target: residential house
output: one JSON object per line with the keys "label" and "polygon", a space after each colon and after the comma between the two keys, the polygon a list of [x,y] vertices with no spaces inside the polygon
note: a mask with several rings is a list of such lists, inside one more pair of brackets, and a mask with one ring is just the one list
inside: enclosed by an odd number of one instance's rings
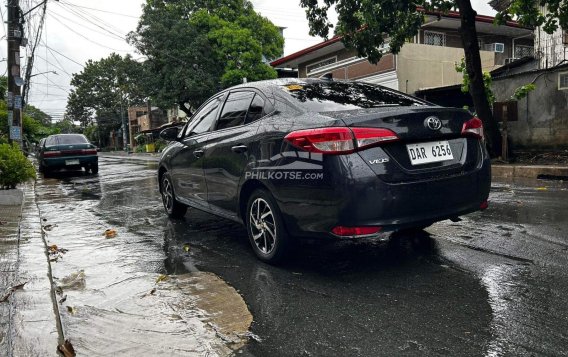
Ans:
{"label": "residential house", "polygon": [[135,138],[139,132],[158,128],[167,122],[167,118],[163,111],[157,107],[152,107],[150,113],[147,106],[141,106],[139,107],[129,107],[128,110],[129,138],[132,147],[136,146],[136,142]]}
{"label": "residential house", "polygon": [[[462,75],[455,70],[455,64],[460,62],[464,55],[461,39],[458,30],[460,23],[459,13],[451,12],[442,15],[434,14],[425,14],[425,22],[418,34],[402,47],[401,51],[396,55],[389,53],[387,44],[382,59],[376,64],[371,64],[364,58],[359,58],[355,50],[345,48],[339,36],[271,62],[272,67],[297,69],[300,77],[318,77],[331,73],[335,79],[352,79],[379,84],[411,94],[423,89],[456,85],[462,82]],[[494,25],[494,18],[487,16],[477,16],[476,23],[480,45],[483,70],[492,70],[519,58],[533,55],[533,31],[522,27],[514,21],[500,26]]]}

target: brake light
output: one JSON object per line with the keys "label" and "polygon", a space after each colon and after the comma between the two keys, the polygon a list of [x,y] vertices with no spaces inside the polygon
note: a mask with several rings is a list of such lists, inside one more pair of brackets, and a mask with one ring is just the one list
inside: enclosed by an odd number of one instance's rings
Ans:
{"label": "brake light", "polygon": [[372,146],[377,144],[395,141],[399,139],[397,135],[389,129],[379,128],[350,128],[354,135],[357,145],[359,149]]}
{"label": "brake light", "polygon": [[352,152],[354,148],[353,140],[351,131],[345,127],[332,127],[328,128],[324,128],[301,130],[290,133],[284,138],[295,146],[306,150],[307,151],[319,153],[345,153]]}
{"label": "brake light", "polygon": [[397,135],[390,130],[381,128],[358,128],[336,127],[310,129],[295,131],[286,135],[285,140],[291,143],[292,145],[310,152],[330,154],[342,154],[351,153],[355,151],[377,145],[382,143],[394,141],[399,139]]}
{"label": "brake light", "polygon": [[478,118],[477,117],[473,117],[473,118],[464,123],[462,129],[462,133],[461,131],[462,136],[469,136],[474,137],[480,139],[484,139],[483,125],[482,121]]}
{"label": "brake light", "polygon": [[44,153],[44,157],[52,157],[59,156],[61,155],[61,151],[45,151]]}
{"label": "brake light", "polygon": [[97,153],[96,149],[83,149],[82,152],[82,154],[87,155],[96,155]]}
{"label": "brake light", "polygon": [[347,237],[363,236],[370,235],[378,233],[381,229],[381,227],[377,226],[350,227],[341,226],[337,226],[332,229],[332,233],[338,236]]}
{"label": "brake light", "polygon": [[489,206],[489,202],[487,201],[485,201],[481,203],[480,206],[480,210],[484,210],[488,208]]}

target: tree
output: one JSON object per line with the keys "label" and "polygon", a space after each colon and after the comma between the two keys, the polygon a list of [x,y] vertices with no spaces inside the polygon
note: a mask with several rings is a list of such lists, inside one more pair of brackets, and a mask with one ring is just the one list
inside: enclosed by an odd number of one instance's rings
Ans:
{"label": "tree", "polygon": [[[73,88],[68,96],[66,119],[71,122],[79,121],[83,129],[96,121],[102,136],[121,126],[121,118],[125,116],[129,105],[139,105],[145,102],[147,95],[145,91],[145,82],[146,72],[145,65],[132,59],[130,55],[123,57],[113,52],[109,57],[96,61],[88,60],[82,72],[73,75],[71,82]],[[72,130],[68,124],[61,129]]]}
{"label": "tree", "polygon": [[153,90],[150,94],[159,106],[167,107],[174,103],[179,104],[181,110],[189,114],[192,108],[197,107],[207,98],[222,88],[239,83],[245,78],[252,80],[275,78],[277,73],[268,65],[262,62],[262,58],[271,59],[281,56],[283,40],[277,28],[268,20],[255,12],[250,2],[246,0],[179,0],[175,1],[157,0],[147,0],[136,31],[129,34],[128,39],[140,52],[148,57],[147,63]]}

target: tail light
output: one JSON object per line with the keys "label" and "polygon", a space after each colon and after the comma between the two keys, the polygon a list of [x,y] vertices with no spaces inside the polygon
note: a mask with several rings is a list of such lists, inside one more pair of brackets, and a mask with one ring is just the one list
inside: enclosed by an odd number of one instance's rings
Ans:
{"label": "tail light", "polygon": [[375,234],[381,231],[381,227],[377,226],[371,226],[353,227],[337,226],[332,229],[332,233],[337,236],[344,237],[348,237],[365,236]]}
{"label": "tail light", "polygon": [[487,201],[483,201],[480,205],[480,210],[484,210],[488,208],[489,206],[489,202]]}
{"label": "tail light", "polygon": [[464,123],[462,129],[462,133],[461,131],[462,136],[467,136],[474,137],[480,139],[484,139],[483,129],[483,125],[482,121],[478,118],[477,117],[473,117],[473,118]]}
{"label": "tail light", "polygon": [[43,155],[45,157],[54,157],[59,156],[61,155],[61,151],[45,151]]}
{"label": "tail light", "polygon": [[97,153],[96,149],[83,149],[82,152],[82,154],[87,155],[96,155]]}
{"label": "tail light", "polygon": [[330,154],[344,154],[351,153],[366,148],[388,142],[399,140],[398,136],[390,130],[381,128],[357,128],[335,127],[310,129],[295,131],[286,135],[285,140],[291,143],[292,145],[310,152]]}

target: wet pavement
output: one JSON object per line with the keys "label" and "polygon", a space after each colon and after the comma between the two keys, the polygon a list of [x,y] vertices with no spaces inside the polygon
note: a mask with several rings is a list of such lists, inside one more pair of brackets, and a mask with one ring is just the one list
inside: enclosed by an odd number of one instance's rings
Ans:
{"label": "wet pavement", "polygon": [[[137,163],[116,158],[100,158],[100,174],[67,173],[39,179],[35,190],[48,246],[57,245],[50,256],[64,336],[71,340],[80,355],[172,355],[325,356],[439,355],[499,356],[568,355],[568,255],[568,184],[555,181],[494,182],[490,209],[467,216],[461,223],[441,222],[421,232],[393,234],[388,242],[369,240],[334,242],[306,242],[287,264],[274,268],[255,259],[242,226],[192,209],[182,221],[171,221],[164,215],[157,189],[154,163]],[[108,239],[103,233],[108,229],[116,230],[116,236]]]}

